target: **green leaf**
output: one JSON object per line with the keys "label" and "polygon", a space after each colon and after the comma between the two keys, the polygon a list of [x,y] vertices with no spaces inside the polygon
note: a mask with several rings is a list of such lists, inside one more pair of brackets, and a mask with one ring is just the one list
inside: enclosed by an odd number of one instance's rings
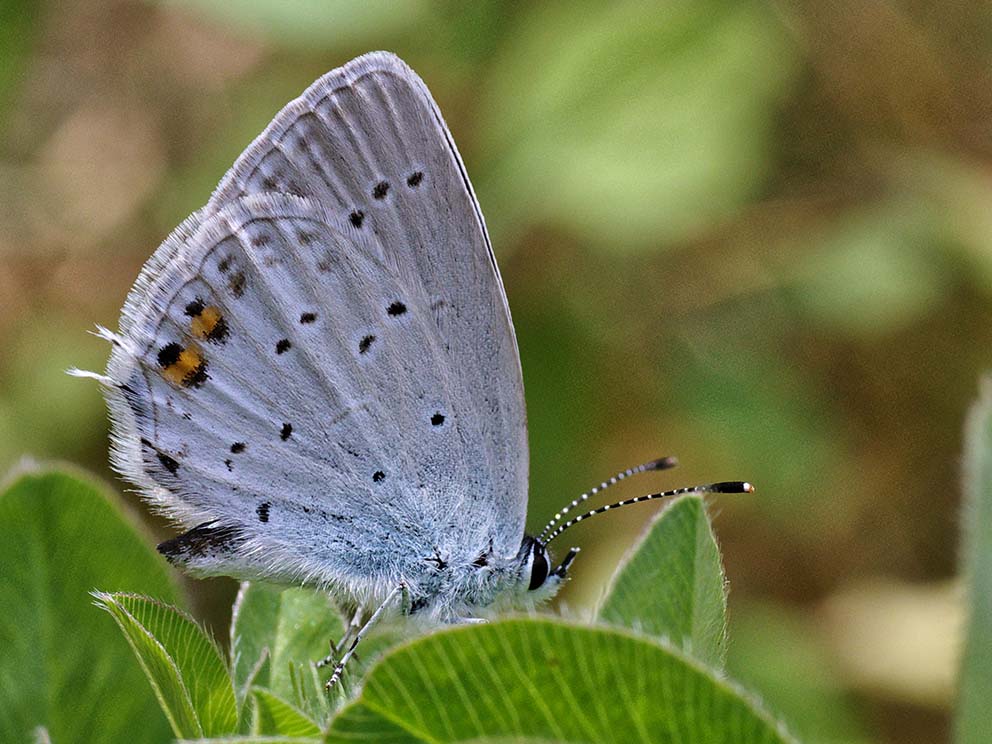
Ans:
{"label": "green leaf", "polygon": [[867,744],[872,741],[861,708],[836,664],[835,653],[821,631],[822,618],[801,610],[791,609],[775,603],[754,603],[735,604],[730,623],[730,643],[726,668],[729,674],[751,689],[760,690],[765,707],[789,721],[791,730],[806,744]]}
{"label": "green leaf", "polygon": [[992,377],[982,382],[979,401],[973,407],[967,422],[965,449],[965,506],[963,512],[963,566],[967,595],[966,609],[968,617],[965,645],[961,660],[958,709],[955,724],[955,741],[959,744],[977,744],[992,741],[992,672],[992,550]]}
{"label": "green leaf", "polygon": [[320,744],[322,739],[311,737],[274,736],[260,735],[214,737],[207,739],[181,740],[181,744]]}
{"label": "green leaf", "polygon": [[199,737],[235,733],[237,725],[237,712],[232,682],[220,650],[196,622],[177,609],[150,598],[132,594],[96,592],[98,604],[112,615],[122,630],[153,687],[177,737]]}
{"label": "green leaf", "polygon": [[798,68],[798,54],[786,28],[764,3],[750,1],[727,3],[714,0],[666,0],[660,12],[648,14],[638,2],[572,2],[530,3],[495,60],[488,98],[480,108],[482,151],[491,153],[491,162],[481,168],[480,193],[500,243],[510,242],[509,232],[538,220],[560,225],[595,244],[616,250],[649,249],[680,240],[731,215],[761,192],[771,159],[778,102],[783,99]]}
{"label": "green leaf", "polygon": [[29,77],[25,74],[27,64],[28,54],[38,34],[43,14],[41,3],[36,0],[5,0],[0,6],[0,58],[4,61],[0,68],[0,126],[2,126],[7,112],[11,110],[9,100],[19,85],[23,84]]}
{"label": "green leaf", "polygon": [[273,39],[296,50],[308,46],[325,52],[330,44],[349,46],[380,43],[384,35],[408,30],[428,8],[425,0],[394,0],[388,3],[370,3],[357,0],[296,0],[288,4],[282,0],[172,0],[171,4],[181,5],[209,17],[213,22],[242,29],[260,37]]}
{"label": "green leaf", "polygon": [[37,726],[46,728],[53,742],[161,742],[168,738],[169,726],[120,634],[93,607],[89,593],[96,585],[123,590],[146,589],[175,602],[179,597],[164,560],[149,547],[148,542],[125,517],[115,499],[92,482],[59,472],[34,472],[17,477],[0,496],[0,675],[0,742],[30,741]]}
{"label": "green leaf", "polygon": [[642,537],[621,563],[599,608],[598,615],[601,620],[665,638],[711,666],[722,667],[726,652],[726,603],[725,580],[719,552],[702,499],[697,496],[684,496],[672,502],[657,515]]}
{"label": "green leaf", "polygon": [[261,584],[245,582],[241,587],[233,614],[231,644],[235,685],[240,699],[244,699],[247,690],[252,684],[268,689],[277,696],[289,701],[318,721],[324,721],[330,714],[329,702],[313,663],[328,654],[330,640],[337,640],[343,633],[342,622],[327,593],[305,589],[281,589]]}
{"label": "green leaf", "polygon": [[943,215],[924,199],[895,198],[882,203],[846,213],[829,222],[829,229],[817,239],[804,235],[806,259],[802,262],[801,277],[794,290],[795,302],[807,312],[818,327],[833,327],[852,335],[872,339],[909,327],[927,315],[949,290],[948,268],[938,256]]}
{"label": "green leaf", "polygon": [[252,693],[255,703],[255,733],[266,735],[280,735],[300,737],[313,736],[319,736],[321,732],[317,723],[312,720],[296,707],[268,691],[260,688],[253,688]]}
{"label": "green leaf", "polygon": [[334,719],[326,741],[452,742],[470,740],[536,740],[566,742],[628,742],[637,741],[721,744],[790,742],[794,740],[751,699],[725,679],[663,643],[615,629],[584,627],[551,620],[513,619],[489,624],[446,630],[399,647],[380,661],[366,678],[361,696]]}

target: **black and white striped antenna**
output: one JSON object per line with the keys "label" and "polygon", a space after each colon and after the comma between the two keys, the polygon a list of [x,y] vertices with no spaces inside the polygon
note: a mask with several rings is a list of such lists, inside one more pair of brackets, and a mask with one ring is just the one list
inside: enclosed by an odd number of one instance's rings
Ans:
{"label": "black and white striped antenna", "polygon": [[545,536],[561,518],[581,503],[593,496],[627,478],[644,472],[664,470],[676,467],[678,463],[676,457],[662,457],[620,472],[576,498],[572,502],[556,513],[552,519],[546,524],[537,538],[538,542],[546,545]]}
{"label": "black and white striped antenna", "polygon": [[[573,518],[555,528],[544,540],[544,532],[539,540],[545,547],[572,526],[586,519],[606,512],[610,510],[624,507],[637,503],[692,493],[698,494],[709,493],[751,493],[755,491],[753,485],[745,481],[729,481],[682,488],[640,496],[620,501],[597,508]],[[572,506],[578,503],[580,499],[573,502]]]}

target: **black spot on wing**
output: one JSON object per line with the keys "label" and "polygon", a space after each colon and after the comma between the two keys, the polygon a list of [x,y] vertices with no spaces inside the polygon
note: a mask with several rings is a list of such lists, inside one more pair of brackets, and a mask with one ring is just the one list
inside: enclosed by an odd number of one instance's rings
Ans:
{"label": "black spot on wing", "polygon": [[317,317],[315,313],[311,312],[305,312],[300,315],[299,323],[304,324],[309,324],[314,323]]}
{"label": "black spot on wing", "polygon": [[239,454],[245,451],[246,447],[246,443],[242,442],[236,442],[231,445],[230,449],[231,453],[235,454]]}
{"label": "black spot on wing", "polygon": [[375,199],[380,200],[385,198],[390,187],[389,183],[385,181],[381,181],[374,186],[372,191],[372,195]]}
{"label": "black spot on wing", "polygon": [[202,299],[197,298],[187,304],[184,310],[185,314],[190,317],[197,317],[204,311],[206,306]]}
{"label": "black spot on wing", "polygon": [[275,348],[277,354],[282,354],[289,350],[292,345],[289,339],[284,338],[278,341]]}
{"label": "black spot on wing", "polygon": [[227,282],[227,286],[232,295],[236,298],[242,297],[244,293],[246,284],[246,277],[243,271],[238,271],[231,275]]}
{"label": "black spot on wing", "polygon": [[414,188],[418,186],[422,182],[424,174],[420,171],[416,171],[408,177],[406,182],[409,187]]}
{"label": "black spot on wing", "polygon": [[352,225],[356,228],[361,228],[364,218],[364,213],[360,210],[355,210],[349,215],[349,219]]}
{"label": "black spot on wing", "polygon": [[177,362],[184,348],[178,343],[172,342],[160,348],[156,359],[161,367],[166,368]]}
{"label": "black spot on wing", "polygon": [[280,435],[281,440],[285,441],[291,436],[293,429],[292,425],[289,423],[284,423],[281,428]]}
{"label": "black spot on wing", "polygon": [[182,384],[187,387],[193,387],[200,388],[209,377],[207,373],[207,364],[206,360],[201,358],[199,364],[183,379]]}
{"label": "black spot on wing", "polygon": [[256,508],[256,512],[258,516],[260,522],[265,523],[269,521],[270,506],[270,502],[263,502]]}
{"label": "black spot on wing", "polygon": [[386,477],[384,471],[376,471],[372,477],[373,481],[377,483],[382,482]]}
{"label": "black spot on wing", "polygon": [[388,315],[395,317],[405,314],[408,311],[406,306],[403,302],[395,301],[388,306],[387,311]]}
{"label": "black spot on wing", "polygon": [[445,416],[439,412],[432,415],[431,420],[431,424],[436,427],[442,425],[445,420]]}
{"label": "black spot on wing", "polygon": [[179,467],[178,461],[163,452],[156,452],[157,458],[164,468],[173,475],[176,475]]}
{"label": "black spot on wing", "polygon": [[363,354],[367,353],[372,344],[375,340],[376,336],[370,334],[363,337],[360,341],[358,347],[360,353]]}
{"label": "black spot on wing", "polygon": [[223,343],[227,338],[229,334],[229,328],[226,319],[222,317],[219,317],[213,327],[206,333],[205,340],[216,343]]}
{"label": "black spot on wing", "polygon": [[239,530],[233,527],[215,527],[213,522],[209,522],[200,525],[185,533],[159,544],[156,549],[172,563],[182,565],[192,559],[214,555],[233,552],[242,540]]}

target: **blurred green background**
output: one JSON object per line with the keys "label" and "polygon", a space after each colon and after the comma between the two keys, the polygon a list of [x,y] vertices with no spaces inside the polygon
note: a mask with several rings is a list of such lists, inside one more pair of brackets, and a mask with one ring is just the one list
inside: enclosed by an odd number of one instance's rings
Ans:
{"label": "blurred green background", "polygon": [[[171,2],[2,0],[0,21],[0,468],[26,457],[71,460],[106,476],[106,418],[96,385],[64,376],[66,366],[102,369],[108,349],[85,331],[98,322],[115,328],[120,304],[143,262],[179,220],[203,204],[227,167],[281,106],[322,73],[371,48],[395,50],[427,80],[459,144],[490,226],[514,315],[527,389],[532,454],[531,527],[539,527],[559,505],[616,470],[662,454],[678,454],[683,467],[618,489],[622,495],[710,480],[745,478],[758,484],[754,497],[721,497],[713,503],[731,589],[731,670],[813,742],[946,742],[960,619],[956,586],[961,428],[980,373],[992,363],[992,14],[985,3],[868,1],[784,2],[692,0],[651,3],[202,0]],[[570,532],[583,552],[560,604],[575,613],[590,605],[653,507],[631,508]],[[221,624],[233,594],[233,582],[210,581],[192,587],[202,616]]]}

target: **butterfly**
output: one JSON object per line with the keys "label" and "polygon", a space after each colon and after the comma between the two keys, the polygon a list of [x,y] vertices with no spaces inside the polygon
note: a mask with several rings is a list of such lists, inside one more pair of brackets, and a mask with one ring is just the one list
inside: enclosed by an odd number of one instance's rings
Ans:
{"label": "butterfly", "polygon": [[662,458],[618,474],[566,506],[538,536],[524,535],[528,482],[528,440],[520,360],[508,304],[485,223],[460,155],[436,104],[420,77],[392,53],[366,54],[323,76],[283,109],[226,173],[208,202],[167,237],[142,270],[123,307],[119,331],[98,330],[113,346],[106,375],[74,371],[102,382],[112,418],[112,464],[152,506],[187,530],[157,547],[170,562],[197,576],[220,575],[328,590],[356,619],[330,681],[336,681],[363,634],[385,612],[419,616],[436,623],[468,622],[499,609],[532,607],[552,597],[566,579],[576,548],[554,566],[547,545],[574,523],[619,506],[683,492],[750,490],[749,483],[729,482],[642,496],[594,510],[561,524],[563,516],[590,496],[629,475],[673,466],[673,458]]}

